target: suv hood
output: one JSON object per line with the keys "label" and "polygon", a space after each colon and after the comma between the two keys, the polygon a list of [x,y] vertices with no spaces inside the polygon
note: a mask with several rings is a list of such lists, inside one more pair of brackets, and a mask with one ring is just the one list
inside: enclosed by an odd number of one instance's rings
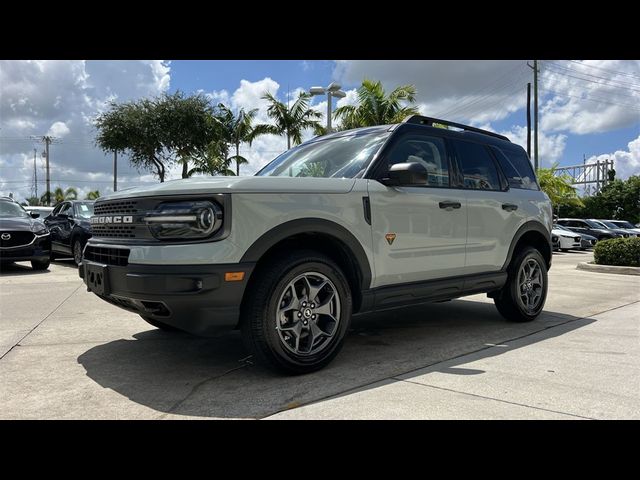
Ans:
{"label": "suv hood", "polygon": [[37,231],[45,228],[45,224],[40,220],[29,217],[20,218],[16,217],[0,217],[0,229],[10,231]]}
{"label": "suv hood", "polygon": [[347,178],[276,177],[258,177],[254,176],[246,177],[219,176],[215,177],[202,177],[174,180],[149,186],[137,187],[119,191],[113,194],[101,197],[99,201],[122,198],[167,195],[194,194],[223,193],[333,193],[338,194],[350,192],[356,180]]}

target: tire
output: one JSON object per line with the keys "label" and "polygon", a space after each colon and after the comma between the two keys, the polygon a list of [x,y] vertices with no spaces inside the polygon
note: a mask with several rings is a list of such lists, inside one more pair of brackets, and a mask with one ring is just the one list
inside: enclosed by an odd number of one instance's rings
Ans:
{"label": "tire", "polygon": [[146,316],[140,315],[141,318],[151,325],[161,330],[169,332],[181,332],[183,331],[179,329],[170,325],[166,324]]}
{"label": "tire", "polygon": [[[515,256],[508,269],[508,277],[507,282],[498,295],[494,298],[494,302],[499,312],[505,319],[515,322],[526,322],[534,320],[542,311],[547,296],[548,282],[546,263],[539,251],[531,247],[526,247]],[[538,271],[534,268],[533,280],[520,287],[521,280],[527,276],[525,268],[531,269],[535,265],[539,270],[539,275],[534,274]],[[530,302],[530,308],[524,305],[523,296]],[[539,288],[536,288],[536,283],[541,284]]]}
{"label": "tire", "polygon": [[241,328],[243,342],[256,361],[272,369],[290,374],[304,374],[319,370],[329,364],[340,351],[350,324],[352,311],[352,294],[346,278],[340,267],[328,257],[312,250],[303,250],[287,254],[282,254],[270,260],[255,273],[248,288],[252,289],[242,305]]}
{"label": "tire", "polygon": [[83,242],[78,238],[73,240],[72,247],[72,253],[75,265],[78,266],[79,264],[82,260],[82,256]]}
{"label": "tire", "polygon": [[47,261],[42,261],[32,260],[31,263],[33,270],[37,270],[39,271],[48,269],[50,265],[50,259],[45,260]]}

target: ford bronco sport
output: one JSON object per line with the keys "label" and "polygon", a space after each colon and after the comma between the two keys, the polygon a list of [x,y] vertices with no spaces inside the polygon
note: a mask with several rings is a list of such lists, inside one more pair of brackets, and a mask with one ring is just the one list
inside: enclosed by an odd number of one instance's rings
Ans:
{"label": "ford bronco sport", "polygon": [[202,177],[172,181],[112,194],[95,202],[92,222],[93,237],[88,241],[79,273],[90,290],[106,301],[138,314],[150,324],[165,330],[181,330],[208,337],[237,327],[255,359],[288,373],[307,373],[324,367],[338,354],[348,330],[352,314],[445,300],[486,292],[506,319],[518,322],[534,320],[542,310],[547,295],[547,272],[551,264],[552,211],[548,197],[540,190],[526,152],[501,135],[442,120],[413,115],[400,124],[363,128],[317,137],[282,154],[252,177]]}

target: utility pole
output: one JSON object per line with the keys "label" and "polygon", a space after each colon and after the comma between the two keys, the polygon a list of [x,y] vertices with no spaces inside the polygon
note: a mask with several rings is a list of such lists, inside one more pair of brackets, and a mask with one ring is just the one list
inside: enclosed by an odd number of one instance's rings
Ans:
{"label": "utility pole", "polygon": [[51,142],[51,136],[43,136],[43,140],[45,143],[45,147],[46,169],[46,190],[45,194],[47,195],[47,205],[51,207],[51,198],[50,177],[50,173],[49,150],[49,146]]}
{"label": "utility pole", "polygon": [[34,148],[34,195],[37,199],[38,197],[37,177],[37,166],[36,164],[37,150],[38,149]]}
{"label": "utility pole", "polygon": [[113,189],[115,193],[117,190],[117,150],[114,150],[113,167],[113,176],[114,174],[113,181]]}
{"label": "utility pole", "polygon": [[537,172],[539,166],[538,145],[538,81],[538,75],[539,71],[538,64],[538,60],[533,60],[533,66],[527,62],[528,66],[533,69],[534,75],[534,167]]}
{"label": "utility pole", "polygon": [[526,112],[527,118],[527,153],[530,158],[531,154],[531,83],[527,83],[527,114]]}

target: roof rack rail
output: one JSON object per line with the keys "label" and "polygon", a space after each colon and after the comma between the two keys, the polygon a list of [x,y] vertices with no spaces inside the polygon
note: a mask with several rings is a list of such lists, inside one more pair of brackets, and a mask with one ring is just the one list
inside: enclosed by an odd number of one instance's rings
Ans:
{"label": "roof rack rail", "polygon": [[410,115],[404,119],[402,123],[406,123],[426,125],[431,126],[435,123],[462,129],[462,130],[474,132],[495,137],[504,140],[511,142],[507,137],[496,133],[470,126],[435,118],[428,117],[420,115]]}

